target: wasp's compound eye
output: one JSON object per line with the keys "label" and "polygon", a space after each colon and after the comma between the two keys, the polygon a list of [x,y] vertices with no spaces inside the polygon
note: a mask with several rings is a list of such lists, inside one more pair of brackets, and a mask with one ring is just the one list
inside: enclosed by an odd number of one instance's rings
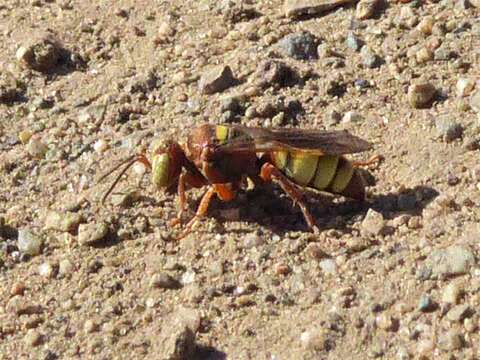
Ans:
{"label": "wasp's compound eye", "polygon": [[170,173],[170,158],[167,152],[161,154],[157,154],[153,156],[152,163],[152,181],[154,185],[158,188],[167,187],[170,183],[169,175]]}

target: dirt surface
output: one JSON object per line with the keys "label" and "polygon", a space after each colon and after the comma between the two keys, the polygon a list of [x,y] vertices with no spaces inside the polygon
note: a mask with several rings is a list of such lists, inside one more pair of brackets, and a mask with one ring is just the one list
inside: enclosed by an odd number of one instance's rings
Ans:
{"label": "dirt surface", "polygon": [[[477,359],[479,354],[480,242],[480,12],[478,1],[438,1],[386,2],[360,21],[355,4],[304,17],[286,17],[282,1],[158,1],[2,0],[0,9],[0,358],[4,359],[363,359]],[[191,128],[204,122],[323,129],[345,129],[373,143],[374,149],[354,159],[380,154],[386,159],[370,172],[367,202],[359,203],[343,198],[308,196],[308,203],[321,229],[319,236],[309,232],[298,208],[275,186],[243,192],[231,203],[213,202],[207,217],[182,241],[173,240],[179,229],[168,225],[177,212],[177,196],[155,190],[139,165],[129,171],[103,206],[100,199],[115,176],[99,181],[101,174],[130,156],[148,148],[155,139],[183,140]],[[189,191],[187,218],[194,213],[203,190]]]}

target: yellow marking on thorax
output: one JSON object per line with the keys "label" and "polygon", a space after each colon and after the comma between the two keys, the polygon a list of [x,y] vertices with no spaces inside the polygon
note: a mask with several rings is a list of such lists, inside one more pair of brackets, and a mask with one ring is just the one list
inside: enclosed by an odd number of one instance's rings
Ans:
{"label": "yellow marking on thorax", "polygon": [[350,162],[349,162],[345,160],[341,166],[337,169],[337,173],[330,187],[333,193],[340,193],[346,188],[350,181],[353,175],[354,169]]}
{"label": "yellow marking on thorax", "polygon": [[229,128],[225,126],[219,125],[217,125],[215,131],[216,129],[216,139],[221,143],[225,142],[228,138],[229,132]]}
{"label": "yellow marking on thorax", "polygon": [[286,175],[293,179],[298,184],[304,186],[308,185],[312,179],[315,174],[319,157],[318,155],[313,155],[302,153],[289,153],[290,157],[285,170]]}
{"label": "yellow marking on thorax", "polygon": [[319,190],[325,190],[332,181],[335,176],[339,160],[338,156],[325,155],[320,157],[318,162],[317,169],[313,183],[313,187]]}

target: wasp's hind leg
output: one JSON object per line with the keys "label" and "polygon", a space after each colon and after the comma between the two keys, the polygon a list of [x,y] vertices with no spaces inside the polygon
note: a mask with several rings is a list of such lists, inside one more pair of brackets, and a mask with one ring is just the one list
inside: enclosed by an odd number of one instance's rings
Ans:
{"label": "wasp's hind leg", "polygon": [[368,167],[373,165],[374,168],[377,168],[379,165],[384,159],[385,158],[381,155],[374,155],[369,159],[365,161],[353,161],[351,162],[353,167]]}
{"label": "wasp's hind leg", "polygon": [[276,181],[287,195],[291,198],[294,204],[299,206],[307,223],[310,228],[314,233],[318,233],[319,231],[315,221],[303,199],[303,195],[301,191],[297,188],[293,182],[288,179],[285,175],[272,164],[268,162],[262,165],[260,176],[264,182],[272,182],[272,179]]}

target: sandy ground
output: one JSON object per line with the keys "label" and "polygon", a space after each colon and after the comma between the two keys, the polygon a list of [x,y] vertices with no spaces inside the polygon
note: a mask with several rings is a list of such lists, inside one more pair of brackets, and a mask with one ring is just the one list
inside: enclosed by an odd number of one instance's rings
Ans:
{"label": "sandy ground", "polygon": [[[3,0],[0,6],[0,351],[1,359],[422,359],[478,359],[479,345],[480,268],[478,263],[480,234],[480,12],[478,0],[387,2],[362,1],[360,6],[376,5],[371,14],[361,14],[355,4],[308,16],[286,16],[283,1],[157,1]],[[128,171],[104,206],[100,200],[115,176],[99,181],[102,174],[126,158],[149,148],[156,139],[183,141],[193,127],[205,122],[324,129],[344,129],[373,143],[374,149],[353,158],[363,160],[380,153],[385,160],[365,174],[369,185],[365,204],[342,198],[308,196],[308,203],[321,229],[319,236],[309,232],[298,208],[275,186],[242,192],[230,204],[214,200],[206,218],[181,242],[174,239],[179,229],[167,225],[177,212],[177,196],[153,189],[148,173],[142,176],[140,166]],[[193,216],[203,189],[190,191],[186,218]]]}

